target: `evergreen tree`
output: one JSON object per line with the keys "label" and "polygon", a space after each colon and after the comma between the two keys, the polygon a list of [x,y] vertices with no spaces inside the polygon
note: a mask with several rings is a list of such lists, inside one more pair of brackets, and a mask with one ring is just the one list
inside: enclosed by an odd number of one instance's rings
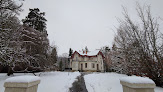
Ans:
{"label": "evergreen tree", "polygon": [[52,63],[54,63],[52,64],[56,63],[57,59],[57,52],[56,47],[53,47],[51,54]]}
{"label": "evergreen tree", "polygon": [[[32,56],[34,56],[35,60],[38,64],[39,67],[46,67],[51,64],[49,63],[48,58],[48,53],[47,53],[49,46],[49,39],[47,37],[46,22],[47,21],[44,16],[45,16],[45,12],[39,12],[41,11],[37,8],[33,8],[35,9],[29,9],[30,12],[29,12],[27,17],[26,18],[22,20],[25,26],[29,26],[27,28],[29,29],[34,28],[31,30],[36,31],[38,32],[32,32],[36,34],[37,35],[33,35],[31,32],[31,35],[28,36],[33,38],[33,36],[35,36],[34,39],[35,37],[35,41],[33,43],[36,45],[34,46],[30,46],[30,48],[28,48],[29,54]],[[29,49],[33,49],[35,50],[31,50]],[[27,40],[30,41],[30,40],[31,39]],[[28,28],[29,27],[31,28]],[[33,30],[34,29],[36,30]]]}
{"label": "evergreen tree", "polygon": [[59,63],[59,67],[60,71],[62,71],[63,65],[62,58],[61,61]]}
{"label": "evergreen tree", "polygon": [[73,51],[70,47],[69,52],[69,56],[72,56]]}
{"label": "evergreen tree", "polygon": [[110,50],[108,46],[105,47],[105,52],[109,52]]}
{"label": "evergreen tree", "polygon": [[41,32],[46,32],[46,21],[47,21],[44,16],[45,16],[45,12],[39,12],[41,11],[37,8],[33,8],[35,9],[29,9],[30,12],[29,12],[28,16],[24,19],[22,20],[24,24],[25,24]]}

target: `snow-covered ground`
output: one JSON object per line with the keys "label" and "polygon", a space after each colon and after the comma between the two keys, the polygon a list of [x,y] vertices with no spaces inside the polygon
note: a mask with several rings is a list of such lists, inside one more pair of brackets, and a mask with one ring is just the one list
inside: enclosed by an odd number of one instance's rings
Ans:
{"label": "snow-covered ground", "polygon": [[[41,74],[40,75],[41,80],[41,84],[40,82],[38,89],[38,92],[68,92],[70,87],[72,87],[72,83],[76,80],[77,76],[81,75],[80,74],[79,72],[44,72],[40,74],[39,72],[37,75]],[[3,86],[5,79],[10,78],[7,75],[2,73],[1,75],[0,73],[0,92],[4,92],[4,88]],[[15,72],[14,76],[30,75],[34,75],[32,74],[26,74],[22,73],[16,74]],[[10,77],[12,77],[11,75]]]}
{"label": "snow-covered ground", "polygon": [[77,76],[81,75],[80,74],[79,72],[53,72],[49,73],[43,73],[45,74],[41,76],[41,84],[39,85],[38,92],[68,92],[70,87],[72,87],[72,83],[76,80]]}
{"label": "snow-covered ground", "polygon": [[[80,74],[79,72],[43,72],[41,73],[42,74],[38,73],[36,74],[38,75],[40,74],[41,81],[38,88],[38,92],[69,92],[69,88],[73,85],[72,84]],[[89,91],[87,92],[123,92],[122,87],[120,83],[120,79],[123,77],[126,77],[127,75],[120,74],[114,73],[93,73],[91,74],[85,75],[84,78],[87,90]],[[0,73],[0,92],[4,92],[4,86],[3,88],[4,81],[8,78],[9,78],[6,74]],[[157,87],[155,88],[155,92],[163,92],[163,88]],[[15,72],[14,76],[31,75],[34,75],[32,74],[28,74],[20,73],[16,74]],[[12,77],[14,77],[13,76],[9,76]]]}
{"label": "snow-covered ground", "polygon": [[[123,92],[123,91],[122,87],[120,83],[120,79],[123,77],[126,77],[127,75],[120,74],[114,73],[92,73],[94,74],[89,74],[84,76],[84,78],[87,90],[89,91],[87,92]],[[163,88],[156,87],[155,90],[155,92],[163,92]]]}

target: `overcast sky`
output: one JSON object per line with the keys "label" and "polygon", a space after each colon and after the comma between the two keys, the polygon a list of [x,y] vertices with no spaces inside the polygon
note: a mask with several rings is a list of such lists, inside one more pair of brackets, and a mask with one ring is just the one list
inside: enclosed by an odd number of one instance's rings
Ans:
{"label": "overcast sky", "polygon": [[29,12],[29,8],[39,8],[41,11],[46,13],[47,25],[48,36],[51,45],[56,45],[58,48],[58,54],[60,55],[63,53],[68,53],[70,47],[71,48],[78,51],[78,50],[84,49],[86,45],[87,46],[89,50],[93,50],[101,48],[103,46],[107,46],[111,47],[113,42],[114,36],[116,32],[115,27],[117,27],[118,23],[116,18],[123,18],[122,13],[122,5],[126,7],[127,7],[129,13],[132,18],[136,20],[136,16],[135,5],[136,1],[139,1],[140,4],[146,4],[151,5],[152,14],[155,16],[159,16],[163,19],[163,11],[162,13],[163,5],[163,0],[25,0],[23,8],[25,10],[20,14],[20,19],[25,18]]}

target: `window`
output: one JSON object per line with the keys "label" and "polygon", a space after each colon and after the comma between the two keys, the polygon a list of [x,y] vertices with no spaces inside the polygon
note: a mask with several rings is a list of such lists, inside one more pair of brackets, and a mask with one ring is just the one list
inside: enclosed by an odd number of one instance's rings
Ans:
{"label": "window", "polygon": [[93,62],[93,57],[91,59]]}
{"label": "window", "polygon": [[99,70],[99,65],[97,63],[97,70]]}
{"label": "window", "polygon": [[76,61],[78,61],[78,58],[76,56]]}
{"label": "window", "polygon": [[87,68],[87,63],[85,63],[85,68]]}
{"label": "window", "polygon": [[95,64],[93,62],[92,64],[92,68],[95,68]]}
{"label": "window", "polygon": [[83,70],[83,64],[81,64],[81,70]]}

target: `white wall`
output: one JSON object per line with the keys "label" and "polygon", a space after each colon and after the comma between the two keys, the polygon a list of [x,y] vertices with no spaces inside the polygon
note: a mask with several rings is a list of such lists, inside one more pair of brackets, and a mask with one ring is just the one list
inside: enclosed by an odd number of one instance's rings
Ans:
{"label": "white wall", "polygon": [[[72,65],[70,65],[72,67],[72,70],[81,70],[81,69],[89,71],[89,70],[92,71],[96,71],[97,69],[97,65],[98,63],[98,68],[100,71],[104,71],[103,58],[101,55],[97,55],[97,57],[83,57],[79,56],[77,53],[75,54],[73,59],[70,59],[70,64],[71,64],[72,61]],[[94,68],[93,69],[92,64],[94,64]],[[87,62],[87,68],[85,65]],[[81,64],[83,67],[84,68],[81,68]]]}

